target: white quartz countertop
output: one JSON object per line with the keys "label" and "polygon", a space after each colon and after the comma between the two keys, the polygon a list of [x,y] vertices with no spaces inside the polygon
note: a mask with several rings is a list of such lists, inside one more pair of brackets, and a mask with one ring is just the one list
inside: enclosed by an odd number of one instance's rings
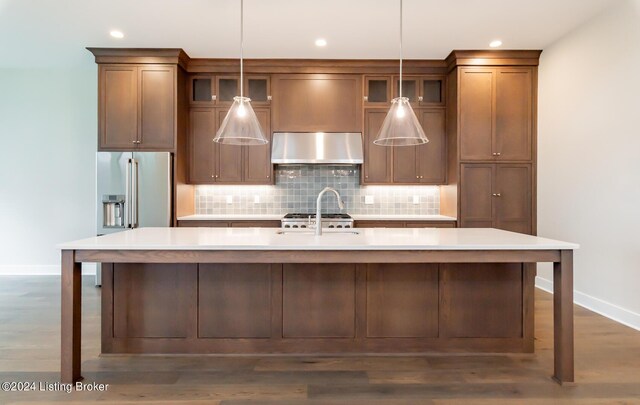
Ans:
{"label": "white quartz countertop", "polygon": [[199,214],[195,215],[184,216],[176,218],[179,221],[238,221],[249,220],[281,220],[285,214]]}
{"label": "white quartz countertop", "polygon": [[353,230],[356,234],[339,231],[323,231],[322,237],[303,231],[291,231],[285,234],[279,234],[280,229],[269,228],[141,228],[60,244],[59,248],[63,250],[275,250],[456,250],[554,250],[558,249],[573,250],[579,248],[576,244],[489,228],[357,228]]}
{"label": "white quartz countertop", "polygon": [[[199,215],[193,215],[178,217],[177,220],[182,221],[225,221],[262,220],[281,220],[285,214],[201,214]],[[370,215],[350,214],[354,220],[387,221],[456,221],[455,217],[440,215]]]}
{"label": "white quartz countertop", "polygon": [[354,214],[350,216],[355,220],[380,221],[456,221],[455,217],[440,215],[366,215]]}

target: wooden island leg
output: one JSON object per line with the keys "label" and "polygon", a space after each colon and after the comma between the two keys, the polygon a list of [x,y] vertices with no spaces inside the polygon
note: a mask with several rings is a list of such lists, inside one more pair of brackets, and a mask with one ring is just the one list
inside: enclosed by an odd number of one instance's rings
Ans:
{"label": "wooden island leg", "polygon": [[81,263],[75,262],[75,251],[71,250],[63,250],[61,264],[61,383],[74,383],[82,379],[81,374]]}
{"label": "wooden island leg", "polygon": [[574,382],[574,355],[573,282],[573,251],[569,250],[562,250],[560,261],[554,263],[554,295],[553,299],[554,339],[554,373],[553,378],[560,384],[569,383]]}

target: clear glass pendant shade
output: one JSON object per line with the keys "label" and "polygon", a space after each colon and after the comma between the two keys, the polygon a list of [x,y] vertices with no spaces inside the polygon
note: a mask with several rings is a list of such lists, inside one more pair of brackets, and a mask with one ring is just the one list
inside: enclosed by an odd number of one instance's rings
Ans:
{"label": "clear glass pendant shade", "polygon": [[249,98],[236,96],[232,105],[216,134],[213,141],[224,144],[239,145],[263,145],[269,143],[265,137],[259,121],[251,105]]}
{"label": "clear glass pendant shade", "polygon": [[373,144],[384,146],[411,146],[424,144],[429,142],[420,123],[417,118],[409,102],[409,98],[404,97],[393,98],[391,107]]}

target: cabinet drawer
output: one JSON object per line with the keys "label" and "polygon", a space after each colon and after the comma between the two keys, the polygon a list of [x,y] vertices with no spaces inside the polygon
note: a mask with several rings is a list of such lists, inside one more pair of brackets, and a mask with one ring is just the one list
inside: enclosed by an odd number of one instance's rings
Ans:
{"label": "cabinet drawer", "polygon": [[415,221],[413,222],[406,222],[405,226],[408,228],[456,228],[456,221]]}

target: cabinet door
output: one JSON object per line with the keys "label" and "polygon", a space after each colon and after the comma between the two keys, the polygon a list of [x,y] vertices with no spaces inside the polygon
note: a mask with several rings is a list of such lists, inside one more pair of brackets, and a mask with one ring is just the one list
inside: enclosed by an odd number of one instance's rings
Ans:
{"label": "cabinet door", "polygon": [[190,77],[189,82],[189,99],[191,105],[209,106],[213,106],[216,100],[215,81],[215,77],[208,75],[199,75]]}
{"label": "cabinet door", "polygon": [[176,94],[176,68],[172,66],[145,66],[139,68],[139,82],[140,108],[138,140],[138,148],[142,150],[167,151],[173,150],[176,130],[176,115],[177,111]]}
{"label": "cabinet door", "polygon": [[468,227],[472,228],[477,227],[493,227],[493,208],[492,185],[494,166],[493,164],[463,164],[461,171],[461,189],[460,202],[461,206],[460,211],[461,216],[460,221],[463,228]]}
{"label": "cabinet door", "polygon": [[392,91],[391,90],[391,77],[385,76],[365,76],[364,93],[364,104],[371,106],[378,106],[389,107],[390,105]]}
{"label": "cabinet door", "polygon": [[448,263],[440,265],[440,336],[450,338],[515,338],[522,337],[523,328],[522,291],[522,263],[462,263],[458,264]]}
{"label": "cabinet door", "polygon": [[419,180],[417,154],[420,148],[424,147],[426,145],[422,145],[418,146],[401,146],[391,147],[393,158],[392,160],[393,164],[393,183],[419,183]]}
{"label": "cabinet door", "polygon": [[354,75],[320,74],[294,74],[290,75],[272,75],[273,97],[272,104],[274,132],[362,132],[362,77]]}
{"label": "cabinet door", "polygon": [[417,173],[419,177],[419,182],[425,184],[446,184],[446,169],[447,165],[446,148],[445,109],[421,110],[419,118],[422,126],[429,141],[427,144],[416,146],[418,167]]}
{"label": "cabinet door", "polygon": [[387,114],[388,110],[367,110],[365,113],[365,126],[364,145],[363,184],[371,183],[375,184],[391,182],[391,156],[392,148],[373,144],[385,118]]}
{"label": "cabinet door", "polygon": [[528,68],[497,68],[496,73],[495,129],[494,144],[494,152],[499,153],[497,160],[514,160],[527,161],[531,160],[532,122],[532,70]]}
{"label": "cabinet door", "polygon": [[255,184],[273,184],[272,178],[273,166],[271,163],[271,142],[270,117],[270,109],[261,108],[257,108],[254,110],[262,128],[262,129],[269,143],[265,145],[244,146],[245,165],[244,182]]}
{"label": "cabinet door", "polygon": [[137,67],[133,66],[113,65],[99,65],[99,150],[132,150],[136,147],[138,128],[138,86]]}
{"label": "cabinet door", "polygon": [[252,105],[269,105],[271,100],[270,76],[253,76],[253,75],[245,78],[244,92],[246,96],[250,98]]}
{"label": "cabinet door", "polygon": [[[227,145],[218,143],[214,143],[215,153],[217,166],[216,175],[216,182],[221,183],[240,183],[242,180],[243,156],[243,147],[239,145]],[[225,118],[228,112],[228,109],[217,109],[216,112],[218,119],[218,128]]]}
{"label": "cabinet door", "polygon": [[461,68],[459,79],[459,108],[460,155],[462,161],[479,160],[493,160],[492,144],[493,124],[493,102],[494,80],[495,70],[482,68]]}
{"label": "cabinet door", "polygon": [[215,183],[215,174],[216,174],[214,165],[215,159],[214,152],[215,148],[213,140],[216,130],[216,122],[215,110],[211,109],[198,108],[190,110],[190,168],[189,175],[190,183],[197,184]]}
{"label": "cabinet door", "polygon": [[441,106],[445,104],[445,78],[438,76],[428,76],[421,78],[420,83],[419,104],[422,106]]}
{"label": "cabinet door", "polygon": [[239,77],[233,76],[220,76],[216,78],[216,89],[218,93],[216,96],[216,103],[223,105],[229,105],[233,103],[233,98],[240,95],[240,81]]}
{"label": "cabinet door", "polygon": [[[416,77],[411,77],[403,76],[402,83],[402,97],[405,97],[409,99],[410,104],[414,105],[414,106],[419,104],[419,93],[420,79]],[[400,79],[396,76],[393,81],[394,83],[394,98],[399,96]]]}
{"label": "cabinet door", "polygon": [[115,338],[184,338],[195,335],[197,307],[197,264],[162,264],[116,263],[113,267],[113,329]]}
{"label": "cabinet door", "polygon": [[531,165],[525,164],[508,164],[496,164],[494,185],[493,187],[495,211],[495,216],[494,227],[510,231],[530,234],[532,230],[532,192]]}

